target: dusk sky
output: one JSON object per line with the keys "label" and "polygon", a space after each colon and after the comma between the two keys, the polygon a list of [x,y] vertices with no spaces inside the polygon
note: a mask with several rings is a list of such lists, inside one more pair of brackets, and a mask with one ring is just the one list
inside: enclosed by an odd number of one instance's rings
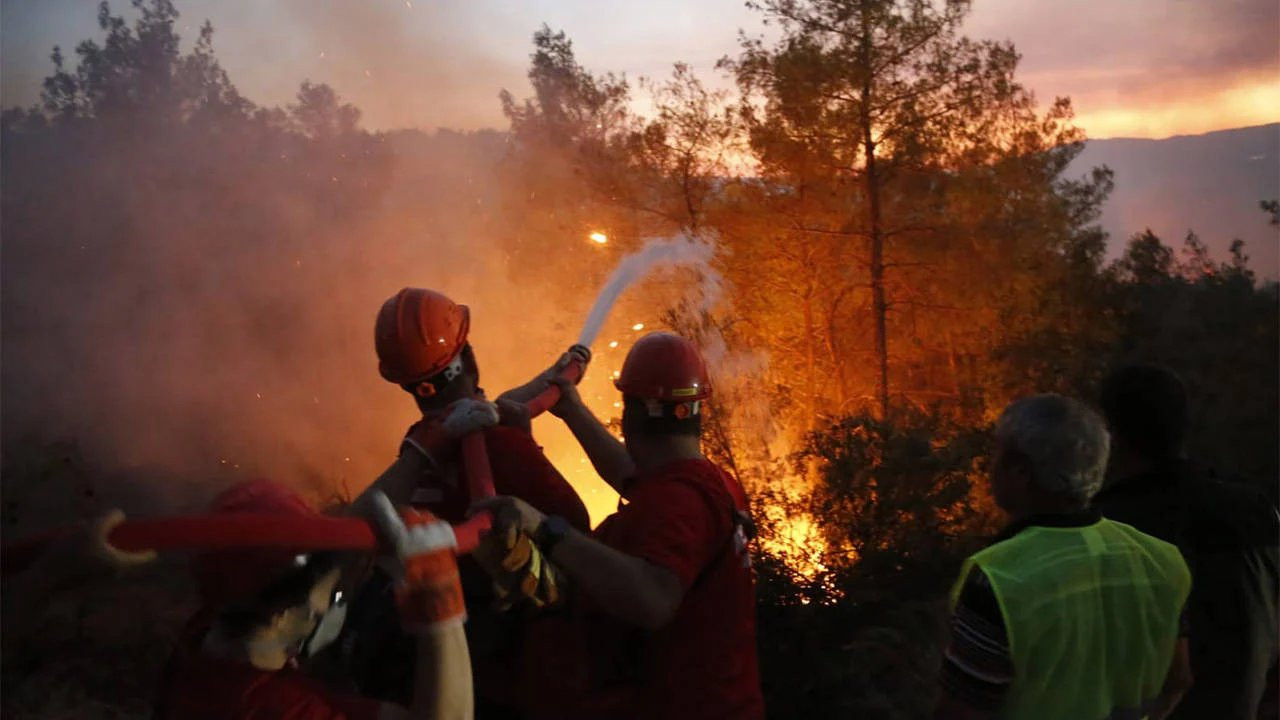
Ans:
{"label": "dusk sky", "polygon": [[[287,104],[303,79],[326,82],[363,111],[366,128],[503,127],[497,92],[506,87],[522,98],[532,33],[544,22],[569,34],[581,62],[595,73],[621,72],[631,79],[666,76],[675,61],[688,61],[710,85],[730,86],[713,68],[718,57],[736,52],[739,28],[753,35],[763,31],[760,15],[745,8],[741,0],[543,0],[502,2],[491,0],[178,0],[184,41],[193,39],[204,18],[213,21],[217,55],[242,93],[261,105]],[[1280,121],[1280,1],[1268,0],[976,0],[966,31],[974,37],[1012,40],[1024,57],[1020,79],[1037,93],[1042,105],[1058,94],[1073,98],[1080,123],[1091,137],[1162,137]],[[56,43],[69,55],[79,40],[98,36],[95,0],[1,0],[3,105],[29,105],[37,100],[40,80],[50,71],[49,52]],[[121,0],[112,8],[129,10]]]}

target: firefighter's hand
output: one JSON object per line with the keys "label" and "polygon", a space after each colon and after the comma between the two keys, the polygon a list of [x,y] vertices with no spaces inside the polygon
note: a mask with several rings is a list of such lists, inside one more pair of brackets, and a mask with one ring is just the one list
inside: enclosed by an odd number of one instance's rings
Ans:
{"label": "firefighter's hand", "polygon": [[499,425],[517,428],[531,435],[531,416],[527,405],[506,397],[500,397],[496,402],[499,415]]}
{"label": "firefighter's hand", "polygon": [[560,389],[560,398],[549,410],[555,416],[561,419],[586,409],[575,383],[557,375],[551,378],[550,382]]}
{"label": "firefighter's hand", "polygon": [[466,614],[455,554],[456,537],[451,526],[428,513],[420,514],[410,508],[399,514],[384,493],[378,491],[372,495],[371,519],[391,557],[393,573],[396,577],[395,597],[402,624],[408,632],[431,633],[465,622]]}
{"label": "firefighter's hand", "polygon": [[499,408],[493,403],[476,399],[464,399],[453,403],[449,407],[449,413],[443,421],[443,430],[450,439],[458,439],[473,432],[497,425],[500,419]]}
{"label": "firefighter's hand", "polygon": [[545,518],[544,514],[521,499],[510,496],[497,496],[483,499],[475,503],[470,510],[471,514],[485,509],[493,514],[493,533],[507,533],[514,529],[530,536],[534,534]]}

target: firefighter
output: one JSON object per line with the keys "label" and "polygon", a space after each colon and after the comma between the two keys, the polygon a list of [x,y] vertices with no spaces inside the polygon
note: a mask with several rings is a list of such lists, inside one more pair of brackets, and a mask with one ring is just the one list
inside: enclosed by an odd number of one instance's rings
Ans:
{"label": "firefighter", "polygon": [[756,653],[754,580],[747,549],[752,530],[744,491],[736,480],[701,454],[702,415],[712,390],[704,361],[691,341],[671,333],[654,333],[641,338],[629,352],[616,384],[623,398],[622,443],[587,409],[571,382],[545,377],[559,385],[563,396],[552,410],[571,429],[600,475],[618,491],[625,502],[590,535],[516,497],[499,497],[477,504],[494,512],[499,529],[511,524],[532,535],[537,545],[571,582],[571,601],[580,607],[576,632],[547,655],[561,655],[576,647],[583,653],[577,668],[560,671],[561,678],[582,683],[553,694],[562,705],[543,710],[546,717],[628,717],[750,720],[764,716]]}
{"label": "firefighter", "polygon": [[[482,431],[497,493],[516,496],[547,513],[563,517],[573,526],[584,531],[590,526],[586,508],[572,487],[547,459],[532,437],[521,402],[532,398],[531,385],[508,392],[493,404],[485,398],[476,357],[469,340],[470,309],[433,290],[406,287],[382,304],[375,323],[375,344],[381,377],[400,386],[413,399],[422,416],[407,431],[397,459],[353,504],[353,512],[365,512],[373,494],[382,491],[396,503],[429,509],[435,516],[455,524],[464,520],[472,500],[459,455],[459,439],[471,432]],[[555,584],[526,537],[511,537],[498,552],[490,549],[496,534],[477,552],[477,558],[510,558],[513,547],[525,550],[524,566],[510,569],[498,587],[471,556],[460,562],[470,621],[467,626],[475,672],[478,718],[495,718],[513,715],[507,665],[522,617],[498,612],[497,606],[512,604],[503,594],[521,592],[528,573],[541,574],[532,585],[535,604],[555,594]],[[402,633],[389,600],[389,577],[377,572],[354,596],[348,631],[339,648],[346,671],[366,695],[406,702],[413,678],[412,640]]]}
{"label": "firefighter", "polygon": [[589,526],[588,512],[574,490],[545,457],[529,433],[516,405],[532,396],[524,388],[504,394],[496,404],[488,402],[480,385],[480,370],[469,339],[470,309],[433,290],[405,287],[381,306],[375,324],[375,344],[381,377],[402,387],[413,399],[423,417],[407,431],[398,459],[355,504],[361,507],[370,490],[383,490],[393,501],[428,507],[439,517],[454,524],[463,521],[471,501],[458,459],[458,439],[472,431],[483,430],[496,489],[501,494],[516,495],[549,513],[561,514],[583,530]]}
{"label": "firefighter", "polygon": [[[465,613],[453,547],[457,544],[451,527],[428,514],[398,513],[383,494],[370,499],[371,517],[391,553],[381,561],[393,568],[398,580],[393,593],[403,627],[415,639],[418,662],[410,701],[401,706],[332,691],[296,668],[299,660],[306,660],[338,635],[344,616],[341,558],[335,553],[298,554],[286,551],[252,550],[213,550],[194,557],[193,566],[204,607],[190,622],[166,670],[155,713],[160,720],[279,718],[342,720],[470,719],[472,710],[470,665],[463,625]],[[261,480],[238,484],[215,498],[211,512],[315,515],[301,499],[279,485]]]}

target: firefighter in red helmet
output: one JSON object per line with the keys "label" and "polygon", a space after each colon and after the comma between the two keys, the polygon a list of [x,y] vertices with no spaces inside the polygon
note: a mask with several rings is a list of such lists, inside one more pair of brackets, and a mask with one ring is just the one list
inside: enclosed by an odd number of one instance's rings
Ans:
{"label": "firefighter in red helmet", "polygon": [[690,340],[665,332],[646,335],[630,350],[616,383],[623,399],[622,443],[586,407],[572,385],[559,381],[563,397],[551,410],[569,426],[602,477],[618,491],[625,502],[590,535],[515,498],[499,497],[479,504],[494,511],[499,525],[513,524],[532,534],[539,547],[571,580],[581,622],[574,640],[564,644],[583,648],[582,672],[561,674],[582,679],[580,686],[557,693],[558,701],[584,697],[577,707],[546,708],[546,717],[657,717],[674,719],[759,718],[764,716],[756,653],[754,582],[747,547],[752,531],[745,493],[737,481],[701,454],[701,420],[712,389],[704,360]]}
{"label": "firefighter in red helmet", "polygon": [[[347,611],[342,594],[344,561],[338,553],[256,549],[211,550],[195,556],[192,567],[203,606],[186,627],[164,673],[154,715],[160,720],[291,718],[298,720],[359,720],[462,719],[472,717],[471,670],[463,624],[465,611],[454,553],[456,539],[450,526],[427,514],[396,510],[384,495],[372,498],[370,518],[387,548],[381,562],[394,570],[398,580],[393,592],[398,618],[420,657],[430,660],[420,665],[405,703],[391,703],[333,690],[298,668],[298,661],[308,659],[337,637]],[[209,511],[218,513],[314,516],[316,512],[287,488],[263,479],[237,484],[216,497]]]}
{"label": "firefighter in red helmet", "polygon": [[[480,367],[469,340],[470,310],[438,292],[420,288],[404,288],[383,303],[375,321],[375,346],[381,377],[399,386],[412,397],[421,415],[404,436],[397,460],[352,504],[355,511],[364,512],[373,493],[384,492],[395,504],[411,504],[455,525],[465,520],[472,499],[460,457],[460,438],[472,432],[483,432],[496,492],[519,497],[546,513],[564,516],[571,525],[586,531],[590,519],[580,497],[544,455],[530,433],[527,414],[520,403],[531,398],[528,387],[509,392],[490,403],[480,386]],[[412,687],[414,660],[412,639],[401,632],[386,592],[390,579],[378,572],[354,596],[340,660],[363,693],[404,703]],[[467,627],[474,665],[478,718],[505,717],[519,700],[510,696],[505,665],[510,643],[517,637],[520,618],[495,612],[495,593],[503,592],[470,555],[459,562],[470,620]],[[521,571],[514,569],[509,587],[519,594]]]}

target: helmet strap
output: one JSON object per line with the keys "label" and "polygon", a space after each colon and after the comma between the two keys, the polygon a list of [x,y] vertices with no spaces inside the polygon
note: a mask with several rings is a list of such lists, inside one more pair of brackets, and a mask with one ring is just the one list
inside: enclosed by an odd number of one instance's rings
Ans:
{"label": "helmet strap", "polygon": [[410,386],[413,393],[421,399],[429,399],[440,392],[455,379],[463,373],[465,366],[463,359],[463,351],[460,351],[440,372]]}

